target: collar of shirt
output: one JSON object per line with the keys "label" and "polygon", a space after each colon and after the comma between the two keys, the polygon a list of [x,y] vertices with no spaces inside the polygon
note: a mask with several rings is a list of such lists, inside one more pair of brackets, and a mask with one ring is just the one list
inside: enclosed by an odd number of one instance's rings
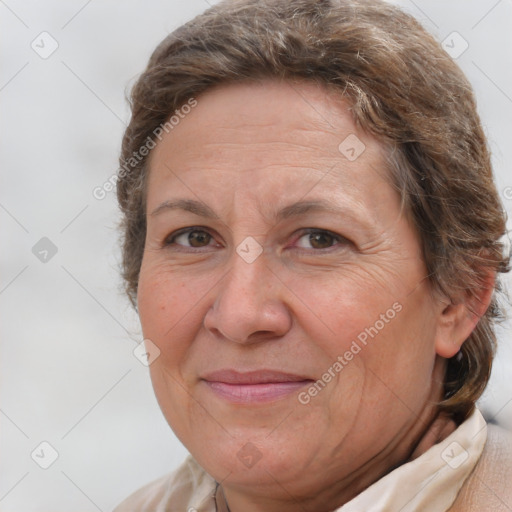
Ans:
{"label": "collar of shirt", "polygon": [[335,512],[398,512],[418,512],[427,510],[431,512],[446,512],[454,502],[461,487],[476,465],[482,453],[487,437],[487,428],[485,420],[476,408],[471,416],[443,441],[433,446],[418,458],[399,467],[373,484]]}

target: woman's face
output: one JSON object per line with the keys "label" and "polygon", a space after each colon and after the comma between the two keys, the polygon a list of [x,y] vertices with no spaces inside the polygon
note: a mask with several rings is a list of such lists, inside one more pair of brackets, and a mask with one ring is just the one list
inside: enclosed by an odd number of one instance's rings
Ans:
{"label": "woman's face", "polygon": [[147,236],[139,283],[138,303],[144,336],[161,351],[149,368],[157,398],[168,423],[199,463],[226,488],[264,490],[267,495],[305,497],[379,465],[381,471],[408,456],[425,408],[439,396],[435,344],[438,304],[431,293],[417,235],[402,212],[399,195],[389,182],[380,143],[353,124],[348,103],[317,85],[269,82],[258,84],[238,84],[216,88],[197,98],[197,105],[158,143],[151,156],[147,196]]}

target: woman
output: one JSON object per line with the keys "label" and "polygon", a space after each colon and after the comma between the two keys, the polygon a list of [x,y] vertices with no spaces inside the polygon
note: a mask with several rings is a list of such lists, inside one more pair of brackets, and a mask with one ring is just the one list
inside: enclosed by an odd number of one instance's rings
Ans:
{"label": "woman", "polygon": [[414,19],[382,1],[240,0],[218,4],[162,41],[132,93],[132,118],[123,142],[117,195],[124,215],[124,274],[128,291],[140,315],[155,393],[167,421],[191,454],[177,472],[139,491],[116,510],[121,511],[384,511],[511,510],[511,446],[502,430],[488,427],[474,404],[487,384],[495,344],[494,324],[499,315],[497,274],[509,269],[500,240],[506,224],[492,177],[489,155],[469,84],[453,61]]}

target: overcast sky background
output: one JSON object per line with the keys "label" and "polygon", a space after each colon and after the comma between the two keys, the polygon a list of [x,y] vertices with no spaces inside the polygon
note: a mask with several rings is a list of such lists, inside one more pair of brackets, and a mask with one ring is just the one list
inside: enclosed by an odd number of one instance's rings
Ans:
{"label": "overcast sky background", "polygon": [[[0,376],[0,512],[108,511],[136,488],[176,467],[187,453],[171,432],[159,410],[150,385],[148,370],[132,354],[141,339],[137,320],[121,291],[116,226],[118,217],[114,191],[99,201],[91,193],[116,171],[121,137],[129,115],[124,92],[143,69],[152,50],[169,32],[209,6],[205,0],[123,0],[46,0],[0,0],[0,42],[2,51],[0,149],[2,158],[0,200],[1,244],[0,305],[2,309]],[[441,42],[450,35],[454,54],[475,87],[482,119],[491,144],[498,185],[509,213],[512,209],[512,30],[512,2],[508,0],[405,0],[399,3],[423,22]],[[486,417],[512,428],[512,344],[510,328],[500,331],[500,349],[491,384],[481,405]],[[53,448],[59,456],[47,470],[40,467],[52,461]]]}

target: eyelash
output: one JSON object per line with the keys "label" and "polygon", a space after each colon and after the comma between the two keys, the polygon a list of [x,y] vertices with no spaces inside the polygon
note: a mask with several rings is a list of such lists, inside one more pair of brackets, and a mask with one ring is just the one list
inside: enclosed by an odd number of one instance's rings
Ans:
{"label": "eyelash", "polygon": [[[336,248],[336,244],[341,244],[346,245],[351,243],[349,240],[342,236],[325,229],[313,228],[306,228],[299,231],[299,235],[294,238],[295,243],[303,237],[312,234],[318,234],[327,235],[333,238],[334,244],[326,248],[316,249],[312,248],[310,249],[297,247],[298,251],[304,251],[325,252]],[[188,234],[195,231],[208,234],[214,241],[214,237],[209,230],[200,226],[191,226],[193,227],[184,228],[173,233],[166,238],[163,243],[163,247],[176,246],[184,248],[180,250],[187,250],[191,252],[196,252],[201,249],[211,247],[209,246],[199,247],[197,248],[176,244],[175,241],[179,236]]]}
{"label": "eyelash", "polygon": [[205,233],[209,235],[213,240],[214,237],[208,230],[202,227],[198,226],[191,226],[193,227],[185,228],[181,229],[171,234],[164,240],[163,245],[165,247],[171,246],[173,245],[177,245],[186,249],[192,249],[192,252],[197,252],[193,249],[202,249],[200,248],[196,248],[175,244],[175,239],[182,235],[187,234],[195,231]]}

